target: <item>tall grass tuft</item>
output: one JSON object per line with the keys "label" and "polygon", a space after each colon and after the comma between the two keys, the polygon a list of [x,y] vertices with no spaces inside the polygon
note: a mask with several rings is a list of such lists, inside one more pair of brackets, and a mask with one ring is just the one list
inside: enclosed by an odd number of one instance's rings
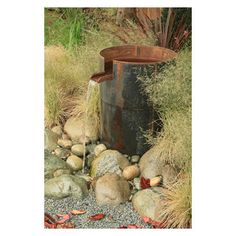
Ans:
{"label": "tall grass tuft", "polygon": [[191,149],[191,83],[192,79],[191,72],[191,52],[188,50],[180,52],[175,64],[171,63],[164,66],[157,75],[150,78],[144,76],[140,79],[143,83],[144,92],[147,94],[150,102],[159,114],[163,124],[163,130],[156,136],[152,136],[150,132],[146,132],[147,142],[158,147],[159,157],[163,162],[167,163],[180,170],[178,181],[173,185],[168,187],[168,191],[164,194],[165,204],[162,208],[162,219],[167,227],[174,228],[185,228],[191,226],[191,160],[192,156]]}

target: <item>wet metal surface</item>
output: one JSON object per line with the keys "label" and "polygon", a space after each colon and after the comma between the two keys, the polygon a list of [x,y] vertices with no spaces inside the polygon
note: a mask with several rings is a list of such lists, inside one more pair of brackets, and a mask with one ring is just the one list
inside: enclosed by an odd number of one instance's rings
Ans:
{"label": "wet metal surface", "polygon": [[[157,73],[157,63],[164,62],[175,58],[176,54],[170,50],[157,47],[151,47],[131,45],[109,48],[101,51],[101,56],[104,57],[104,67],[105,71],[92,76],[92,79],[100,83],[101,95],[101,141],[106,144],[108,148],[116,149],[123,153],[131,155],[137,154],[141,155],[150,148],[146,143],[143,132],[149,129],[154,129],[153,122],[154,120],[159,119],[147,101],[147,97],[142,93],[141,84],[137,77],[143,74],[150,73]],[[160,122],[157,126],[161,126]]]}

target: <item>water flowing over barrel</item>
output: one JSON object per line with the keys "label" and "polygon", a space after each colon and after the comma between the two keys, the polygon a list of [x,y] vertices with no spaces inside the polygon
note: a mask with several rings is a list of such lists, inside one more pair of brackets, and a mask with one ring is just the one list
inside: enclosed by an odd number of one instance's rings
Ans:
{"label": "water flowing over barrel", "polygon": [[[176,53],[171,50],[164,48],[151,46],[131,45],[122,46],[107,48],[100,52],[102,62],[103,72],[94,75],[90,78],[100,84],[101,104],[101,132],[100,136],[101,140],[108,148],[118,150],[122,153],[130,155],[136,154],[141,155],[148,150],[149,146],[146,142],[143,132],[156,129],[153,121],[158,120],[157,114],[154,113],[152,106],[148,103],[147,98],[141,87],[141,81],[137,79],[138,77],[148,73],[150,75],[154,73],[158,73],[158,65],[174,59],[176,57]],[[158,126],[162,124],[154,123]]]}

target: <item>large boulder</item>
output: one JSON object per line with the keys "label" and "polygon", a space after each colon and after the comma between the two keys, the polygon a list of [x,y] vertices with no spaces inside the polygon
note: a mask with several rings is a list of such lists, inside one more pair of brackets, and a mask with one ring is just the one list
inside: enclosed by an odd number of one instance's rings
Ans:
{"label": "large boulder", "polygon": [[54,177],[55,176],[54,173],[56,172],[58,176],[58,173],[62,174],[67,173],[71,173],[72,170],[70,168],[65,161],[64,161],[60,158],[55,155],[51,154],[49,151],[45,150],[44,155],[44,175],[45,181],[49,179]]}
{"label": "large boulder", "polygon": [[139,214],[142,217],[148,217],[152,219],[153,220],[158,221],[160,220],[160,216],[164,202],[163,192],[165,191],[164,189],[159,187],[154,187],[156,188],[150,188],[139,191],[134,195],[132,199],[132,203],[134,208]]}
{"label": "large boulder", "polygon": [[125,167],[129,165],[129,163],[128,159],[124,157],[121,153],[115,150],[106,150],[99,154],[99,156],[94,159],[92,163],[90,173],[92,177],[99,176],[101,176],[107,173],[115,173],[121,176],[122,176],[122,171]]}
{"label": "large boulder", "polygon": [[129,198],[131,193],[130,191],[129,184],[125,179],[114,173],[108,173],[101,177],[97,180],[95,188],[96,200],[99,205],[117,205],[124,202],[128,201]]}
{"label": "large boulder", "polygon": [[158,146],[154,146],[154,147],[147,151],[141,158],[139,162],[139,163],[141,174],[144,178],[146,178],[150,179],[155,177],[159,175],[163,175],[163,184],[167,185],[172,183],[175,181],[179,171],[172,166],[164,162],[160,157]]}
{"label": "large boulder", "polygon": [[88,195],[88,192],[87,183],[84,178],[80,178],[79,176],[67,175],[61,175],[61,176],[53,178],[49,180],[45,183],[45,196],[49,198],[61,199],[62,198],[69,197],[69,196],[79,199],[77,200],[81,200]]}
{"label": "large boulder", "polygon": [[82,115],[78,117],[70,117],[66,122],[64,126],[64,130],[70,138],[74,143],[80,143],[82,139],[84,136],[88,137],[88,139],[92,141],[96,141],[98,139],[99,135],[98,129],[91,119],[86,119],[85,120],[85,115]]}
{"label": "large boulder", "polygon": [[55,150],[57,147],[57,142],[58,138],[57,134],[56,134],[50,130],[49,129],[45,129],[44,134],[44,149],[51,151]]}

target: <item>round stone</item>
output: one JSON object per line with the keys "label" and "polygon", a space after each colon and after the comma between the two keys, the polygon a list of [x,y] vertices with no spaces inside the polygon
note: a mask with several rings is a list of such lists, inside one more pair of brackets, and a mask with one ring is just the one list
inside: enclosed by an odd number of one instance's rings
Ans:
{"label": "round stone", "polygon": [[68,157],[66,161],[67,163],[71,168],[72,169],[76,171],[79,170],[81,170],[83,165],[83,160],[80,158],[74,155],[72,155]]}
{"label": "round stone", "polygon": [[97,156],[101,153],[107,149],[105,145],[104,144],[100,144],[96,146],[94,150],[95,157],[96,156]]}
{"label": "round stone", "polygon": [[64,148],[69,148],[67,149],[71,148],[72,144],[72,141],[70,140],[59,139],[57,143],[58,145]]}
{"label": "round stone", "polygon": [[139,162],[140,158],[140,156],[136,155],[131,156],[131,160],[130,158],[132,164],[137,163]]}
{"label": "round stone", "polygon": [[73,145],[71,149],[72,153],[78,156],[81,156],[81,158],[84,154],[84,147],[85,149],[85,154],[89,153],[88,152],[87,148],[85,147],[83,146],[85,145],[80,144],[77,144]]}

